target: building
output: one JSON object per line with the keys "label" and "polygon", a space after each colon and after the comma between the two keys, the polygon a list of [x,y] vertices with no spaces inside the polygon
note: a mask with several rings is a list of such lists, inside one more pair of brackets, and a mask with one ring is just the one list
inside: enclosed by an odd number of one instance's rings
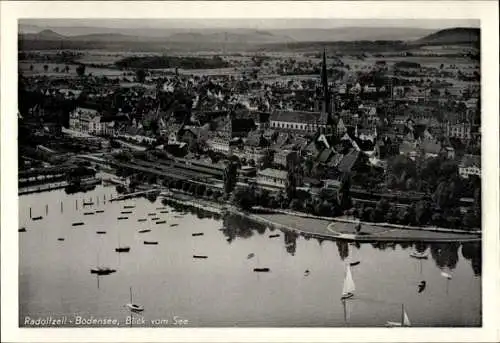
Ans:
{"label": "building", "polygon": [[472,137],[471,128],[471,124],[466,123],[452,124],[448,123],[446,133],[448,138],[457,138],[465,140],[471,139]]}
{"label": "building", "polygon": [[277,188],[284,189],[286,185],[287,176],[287,172],[285,171],[269,168],[262,170],[258,171],[257,176],[257,183],[261,186],[265,188]]}
{"label": "building", "polygon": [[459,165],[459,175],[463,178],[469,178],[469,176],[474,175],[481,177],[481,157],[477,155],[474,155],[466,154],[462,159],[461,163]]}
{"label": "building", "polygon": [[290,111],[274,111],[270,117],[270,128],[281,131],[290,131],[304,134],[317,132],[319,130],[327,131],[327,124],[321,122],[321,112]]}

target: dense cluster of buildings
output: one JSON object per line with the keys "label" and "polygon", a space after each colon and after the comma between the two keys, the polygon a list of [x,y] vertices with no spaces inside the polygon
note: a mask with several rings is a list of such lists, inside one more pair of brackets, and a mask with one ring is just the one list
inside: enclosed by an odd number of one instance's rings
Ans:
{"label": "dense cluster of buildings", "polygon": [[[413,160],[433,158],[438,156],[457,161],[461,177],[480,176],[481,172],[479,153],[480,140],[477,92],[468,90],[467,98],[444,91],[428,80],[420,84],[396,85],[390,77],[382,84],[376,80],[358,80],[347,77],[329,81],[324,53],[319,82],[313,79],[252,77],[247,74],[202,76],[179,75],[148,77],[143,83],[95,77],[86,79],[84,85],[71,81],[56,81],[36,86],[46,95],[78,100],[77,105],[69,114],[69,130],[89,135],[118,138],[134,143],[152,145],[156,142],[169,152],[188,159],[211,153],[223,156],[236,156],[241,163],[240,170],[244,175],[255,175],[257,183],[264,187],[284,188],[286,184],[288,157],[299,153],[302,164],[310,165],[308,176],[300,180],[304,185],[319,180],[331,184],[338,180],[339,175],[350,171],[358,161],[383,170],[387,167],[387,160],[394,156],[403,155]],[[279,67],[297,72],[297,68],[318,70],[317,66],[285,64]],[[372,70],[386,72],[387,67],[378,62]],[[417,68],[410,72],[421,73],[430,73]]]}

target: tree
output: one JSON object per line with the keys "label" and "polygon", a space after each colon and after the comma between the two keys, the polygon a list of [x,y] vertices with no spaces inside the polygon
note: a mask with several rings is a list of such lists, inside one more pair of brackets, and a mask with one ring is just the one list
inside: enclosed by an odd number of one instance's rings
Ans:
{"label": "tree", "polygon": [[136,72],[136,78],[137,82],[142,83],[144,83],[146,77],[146,73],[144,69],[138,69]]}
{"label": "tree", "polygon": [[345,173],[342,178],[342,180],[341,185],[339,190],[340,200],[340,208],[343,210],[350,209],[348,208],[352,207],[352,203],[350,193],[351,182],[351,178],[349,174]]}
{"label": "tree", "polygon": [[290,204],[290,208],[296,211],[302,211],[303,209],[303,205],[301,201],[298,199],[296,198],[292,200]]}
{"label": "tree", "polygon": [[236,163],[230,161],[224,170],[223,178],[224,184],[224,191],[226,195],[231,193],[233,190],[237,182],[237,167]]}
{"label": "tree", "polygon": [[250,187],[246,189],[242,188],[237,188],[233,195],[233,197],[232,201],[235,205],[244,210],[248,210],[250,209],[257,204],[257,200],[255,187]]}
{"label": "tree", "polygon": [[82,76],[85,74],[85,70],[86,68],[84,64],[80,64],[76,69],[76,71],[77,75],[81,77]]}

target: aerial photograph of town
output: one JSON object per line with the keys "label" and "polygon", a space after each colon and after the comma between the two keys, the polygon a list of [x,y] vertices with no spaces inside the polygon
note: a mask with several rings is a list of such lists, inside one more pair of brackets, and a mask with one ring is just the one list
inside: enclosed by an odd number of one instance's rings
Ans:
{"label": "aerial photograph of town", "polygon": [[19,19],[18,24],[18,188],[19,284],[19,327],[163,327],[273,327],[482,327],[481,136],[481,33],[479,20],[433,20],[179,19]]}

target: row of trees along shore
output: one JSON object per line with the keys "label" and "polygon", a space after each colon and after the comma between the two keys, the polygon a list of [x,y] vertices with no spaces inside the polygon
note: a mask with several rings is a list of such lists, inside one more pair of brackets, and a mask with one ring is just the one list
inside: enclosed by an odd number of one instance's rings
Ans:
{"label": "row of trees along shore", "polygon": [[[414,161],[402,156],[396,156],[390,160],[386,171],[387,187],[381,194],[391,195],[397,192],[403,195],[417,192],[422,195],[419,200],[404,204],[389,200],[383,197],[377,201],[353,199],[351,189],[354,179],[372,178],[374,171],[369,168],[356,168],[350,173],[341,175],[339,188],[324,188],[313,193],[297,187],[304,164],[300,161],[288,164],[286,185],[282,191],[271,192],[254,184],[246,186],[237,186],[238,174],[238,164],[231,159],[223,172],[223,189],[213,191],[210,186],[189,181],[165,181],[164,185],[172,188],[179,189],[197,196],[208,196],[211,200],[230,201],[243,210],[249,210],[254,206],[291,210],[315,215],[332,217],[344,215],[354,216],[364,221],[419,226],[430,225],[458,229],[476,229],[481,227],[481,180],[475,176],[464,180],[459,177],[457,163],[440,157]],[[460,207],[461,198],[473,199],[472,205],[462,211]],[[156,158],[164,158],[166,154],[155,152]],[[115,156],[128,160],[133,156]]]}

